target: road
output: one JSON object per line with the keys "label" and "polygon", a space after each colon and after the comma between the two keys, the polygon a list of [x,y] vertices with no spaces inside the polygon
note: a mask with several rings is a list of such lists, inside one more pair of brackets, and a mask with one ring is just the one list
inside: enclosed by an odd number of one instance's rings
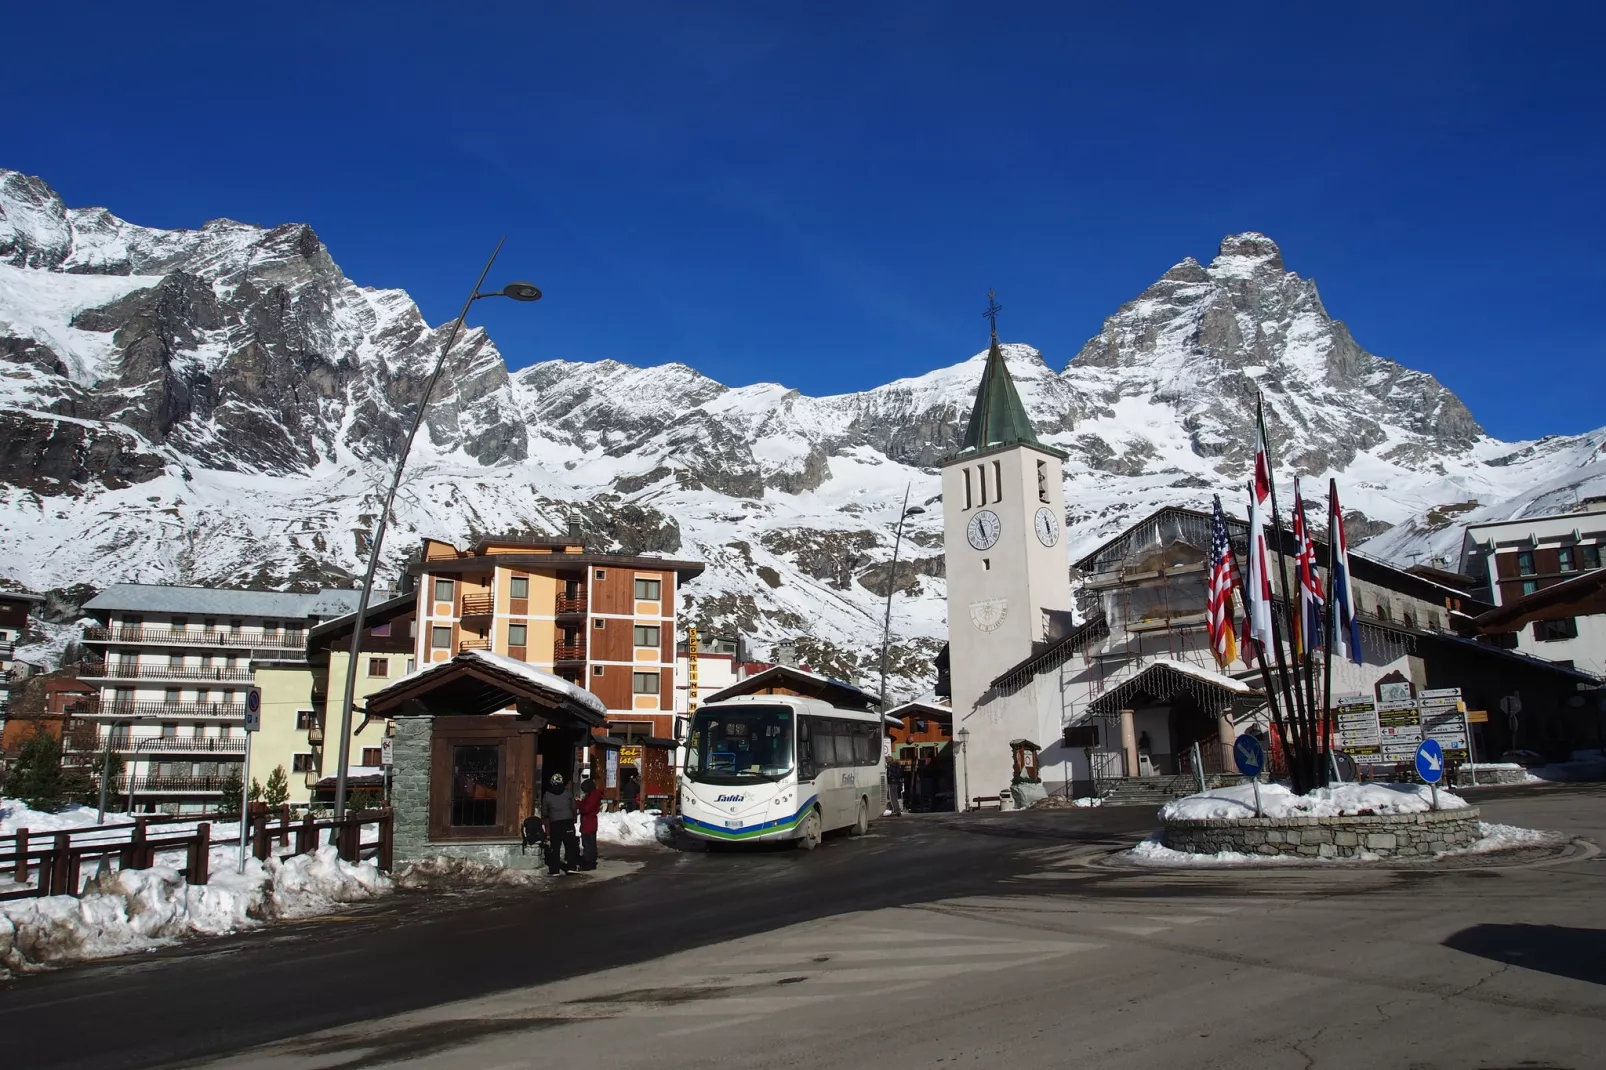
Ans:
{"label": "road", "polygon": [[[830,840],[817,852],[654,854],[639,876],[540,894],[407,895],[339,918],[192,945],[174,953],[14,981],[0,989],[0,1026],[11,1066],[111,1070],[180,1065],[348,1070],[384,1065],[513,1069],[570,1059],[619,1067],[1037,1065],[1116,1067],[1599,1067],[1606,1036],[1606,933],[1598,925],[1606,862],[1585,846],[1547,864],[1446,868],[1161,871],[1091,864],[1148,829],[1150,810],[1114,809],[881,822],[865,840]],[[1486,818],[1606,841],[1606,788],[1505,790],[1481,799]]]}

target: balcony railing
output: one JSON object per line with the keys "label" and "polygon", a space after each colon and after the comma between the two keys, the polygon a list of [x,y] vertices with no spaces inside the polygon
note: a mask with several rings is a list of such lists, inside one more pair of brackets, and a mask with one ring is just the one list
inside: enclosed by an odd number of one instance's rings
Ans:
{"label": "balcony railing", "polygon": [[98,753],[105,747],[126,756],[132,756],[163,752],[244,754],[246,742],[244,738],[201,737],[178,736],[174,737],[138,737],[124,738],[114,735],[106,740],[64,739],[63,748],[65,752]]}
{"label": "balcony railing", "polygon": [[466,639],[459,642],[459,652],[474,650],[491,650],[492,646],[490,639]]}
{"label": "balcony railing", "polygon": [[307,739],[310,744],[321,744],[324,739],[324,729],[322,723],[315,723],[307,729]]}
{"label": "balcony railing", "polygon": [[192,666],[159,666],[144,664],[132,664],[114,661],[102,664],[88,663],[80,671],[81,678],[186,680],[220,682],[251,682],[255,676],[250,668]]}
{"label": "balcony railing", "polygon": [[460,617],[489,616],[493,614],[494,606],[494,600],[492,594],[466,594],[461,597],[460,604]]}
{"label": "balcony railing", "polygon": [[76,716],[110,719],[127,718],[163,718],[180,719],[201,718],[227,720],[243,719],[244,703],[142,702],[101,704],[97,700],[69,711]]}
{"label": "balcony railing", "polygon": [[573,597],[567,597],[559,596],[556,600],[555,610],[557,615],[583,614],[586,610],[586,597],[583,593]]}
{"label": "balcony railing", "polygon": [[[222,789],[224,780],[223,776],[204,776],[156,775],[132,778],[132,791],[137,792],[194,793],[219,793]],[[130,777],[118,777],[117,791],[121,793],[130,791]]]}
{"label": "balcony railing", "polygon": [[14,644],[8,642],[4,642],[0,644],[0,660],[8,660],[12,658],[14,654]]}
{"label": "balcony railing", "polygon": [[104,642],[246,648],[288,648],[301,649],[305,647],[306,633],[301,630],[287,630],[278,632],[159,628],[138,626],[100,626],[85,628],[84,639],[89,642]]}
{"label": "balcony railing", "polygon": [[586,657],[586,648],[584,643],[566,644],[558,641],[554,648],[554,661],[583,661]]}

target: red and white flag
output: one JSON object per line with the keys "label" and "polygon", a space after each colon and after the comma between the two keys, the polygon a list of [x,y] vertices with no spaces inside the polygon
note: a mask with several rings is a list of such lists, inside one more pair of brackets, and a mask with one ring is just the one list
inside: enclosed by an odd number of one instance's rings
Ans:
{"label": "red and white flag", "polygon": [[1247,569],[1245,584],[1246,610],[1246,634],[1269,649],[1273,644],[1272,621],[1272,590],[1269,573],[1269,559],[1265,519],[1257,490],[1251,497],[1249,512],[1249,539]]}

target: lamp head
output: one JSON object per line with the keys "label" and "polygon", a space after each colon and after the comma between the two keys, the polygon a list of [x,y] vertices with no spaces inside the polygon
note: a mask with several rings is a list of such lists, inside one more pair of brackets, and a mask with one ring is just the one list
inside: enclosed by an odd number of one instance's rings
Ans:
{"label": "lamp head", "polygon": [[531,283],[522,281],[516,281],[508,284],[500,291],[501,295],[521,302],[532,302],[541,299],[542,293],[540,289]]}

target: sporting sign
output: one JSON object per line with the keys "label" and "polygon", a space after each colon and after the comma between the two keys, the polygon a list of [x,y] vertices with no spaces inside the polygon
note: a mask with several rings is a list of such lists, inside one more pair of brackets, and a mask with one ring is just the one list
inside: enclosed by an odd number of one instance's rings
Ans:
{"label": "sporting sign", "polygon": [[1233,751],[1235,762],[1240,773],[1249,777],[1258,777],[1265,764],[1265,757],[1263,747],[1255,737],[1246,734],[1238,737],[1234,742]]}

